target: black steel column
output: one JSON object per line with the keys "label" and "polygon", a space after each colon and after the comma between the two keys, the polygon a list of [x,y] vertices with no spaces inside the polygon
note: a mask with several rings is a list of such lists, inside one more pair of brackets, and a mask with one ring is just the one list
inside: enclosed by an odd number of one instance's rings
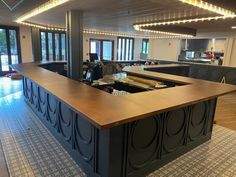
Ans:
{"label": "black steel column", "polygon": [[76,80],[81,80],[83,77],[83,14],[81,11],[77,10],[70,10],[72,11],[67,11],[66,16],[66,27],[67,31],[66,33],[67,39],[66,37],[67,51],[67,73],[68,77],[69,77]]}

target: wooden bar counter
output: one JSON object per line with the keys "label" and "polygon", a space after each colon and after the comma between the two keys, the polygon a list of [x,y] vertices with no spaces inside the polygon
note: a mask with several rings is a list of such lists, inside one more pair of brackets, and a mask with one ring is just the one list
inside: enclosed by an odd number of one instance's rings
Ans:
{"label": "wooden bar counter", "polygon": [[123,69],[129,75],[149,79],[174,83],[179,86],[131,94],[123,96],[115,96],[77,81],[75,81],[40,67],[49,63],[42,64],[38,63],[29,63],[25,64],[12,65],[13,69],[23,75],[24,96],[26,101],[42,121],[82,168],[88,176],[100,177],[133,177],[144,176],[197,146],[209,140],[211,136],[217,97],[221,95],[236,91],[236,86],[193,79],[185,77],[155,72],[152,70],[161,66],[129,67]]}

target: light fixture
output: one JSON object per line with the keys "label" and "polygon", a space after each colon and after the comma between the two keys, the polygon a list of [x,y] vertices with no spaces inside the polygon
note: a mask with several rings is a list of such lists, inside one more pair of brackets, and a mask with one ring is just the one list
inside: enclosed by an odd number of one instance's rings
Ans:
{"label": "light fixture", "polygon": [[210,11],[214,13],[215,13],[225,16],[231,16],[235,15],[235,13],[231,11],[217,6],[203,1],[201,0],[178,0],[180,1],[187,4],[203,9]]}
{"label": "light fixture", "polygon": [[65,3],[71,0],[49,0],[49,1],[41,5],[27,13],[23,15],[18,18],[17,18],[16,22],[19,23],[24,21],[30,18],[46,11],[60,5]]}
{"label": "light fixture", "polygon": [[[236,16],[236,14],[235,13],[231,11],[214,5],[203,1],[201,0],[178,0],[180,1],[194,6],[197,7],[213,12],[221,15],[222,16],[205,17],[199,18],[185,19],[177,20],[173,20],[158,22],[153,22],[134,24],[133,26],[135,30],[140,31],[154,32],[156,31],[154,30],[148,30],[145,28],[149,27],[171,25],[182,24],[194,22],[199,22],[216,20],[223,19],[231,18],[235,18]],[[157,31],[155,32],[159,33],[159,31]],[[168,34],[171,35],[173,34]],[[236,27],[235,28],[236,30]]]}
{"label": "light fixture", "polygon": [[133,27],[135,28],[135,30],[143,32],[147,32],[159,34],[173,36],[177,36],[189,38],[190,37],[195,37],[192,35],[185,34],[179,33],[167,32],[154,30],[144,29],[143,30],[141,25],[141,27],[137,25]]}
{"label": "light fixture", "polygon": [[236,29],[236,26],[233,26],[230,28],[235,29]]}
{"label": "light fixture", "polygon": [[[186,35],[180,35],[173,36],[168,33],[165,34],[165,36],[155,35],[150,35],[136,34],[124,33],[120,32],[104,31],[93,29],[84,29],[83,32],[85,34],[103,35],[108,36],[118,36],[122,37],[139,38],[145,38],[154,39],[179,38],[190,38],[194,36]],[[43,26],[43,25],[26,22],[20,22],[19,24],[31,27],[33,27],[45,30],[62,31],[66,32],[66,28],[64,28],[56,26]]]}
{"label": "light fixture", "polygon": [[145,23],[135,24],[133,25],[135,29],[143,28],[143,27],[160,26],[170,25],[181,24],[194,22],[198,22],[201,21],[201,22],[205,21],[209,21],[222,19],[231,18],[235,18],[236,16],[236,15],[234,15],[229,17],[223,16],[208,17],[198,18],[189,19],[177,20],[169,21],[157,22]]}

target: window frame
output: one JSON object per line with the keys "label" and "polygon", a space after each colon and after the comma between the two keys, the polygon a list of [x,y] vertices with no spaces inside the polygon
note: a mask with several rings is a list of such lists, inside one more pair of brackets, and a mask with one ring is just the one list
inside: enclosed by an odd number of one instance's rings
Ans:
{"label": "window frame", "polygon": [[103,60],[103,44],[104,40],[106,42],[112,42],[112,56],[111,61],[114,61],[114,40],[105,39],[101,39],[91,38],[89,40],[89,54],[91,50],[91,41],[99,41],[100,43],[100,47],[101,45],[100,50],[100,56],[97,57],[100,57],[100,60]]}
{"label": "window frame", "polygon": [[[148,52],[149,46],[149,39],[142,39],[142,49],[141,53],[144,54],[148,54],[149,50]],[[144,43],[146,45],[146,49],[144,53],[143,50],[144,52]]]}
{"label": "window frame", "polygon": [[[44,30],[40,30],[40,49],[41,61],[43,61],[42,48],[42,40],[41,33],[43,32],[45,33],[46,51],[46,61],[63,61],[62,58],[62,34],[64,34],[65,36],[65,45],[66,43],[66,36],[66,32],[60,31]],[[49,57],[49,43],[48,38],[49,40],[48,35],[50,33],[52,33],[52,46],[53,60],[50,60]],[[59,59],[56,59],[56,45],[55,34],[58,34],[59,36]],[[65,46],[65,54],[67,49],[66,50],[66,45]],[[67,60],[66,56],[65,59],[66,60]]]}
{"label": "window frame", "polygon": [[[130,61],[134,60],[134,48],[135,38],[126,37],[122,37],[118,36],[117,39],[117,60],[120,61]],[[131,46],[130,43],[132,40],[132,51],[130,52],[131,48],[130,50]],[[120,45],[119,46],[119,41],[121,41]],[[128,46],[128,52],[127,49],[127,44]],[[127,53],[128,54],[128,60],[127,57]],[[120,49],[119,51],[119,47],[121,47]],[[130,56],[132,57],[129,58],[129,56]],[[123,55],[124,53],[124,57]]]}
{"label": "window frame", "polygon": [[[11,49],[10,36],[10,30],[15,30],[16,34],[16,39],[17,51],[18,59],[18,63],[22,63],[21,47],[20,36],[19,27],[15,26],[4,25],[0,25],[0,29],[4,29],[6,32],[6,41],[7,49],[8,61],[8,65],[11,65],[12,63]],[[4,75],[12,72],[12,67],[11,69],[10,66],[8,71],[2,71],[2,64],[0,59],[0,76],[3,76]]]}

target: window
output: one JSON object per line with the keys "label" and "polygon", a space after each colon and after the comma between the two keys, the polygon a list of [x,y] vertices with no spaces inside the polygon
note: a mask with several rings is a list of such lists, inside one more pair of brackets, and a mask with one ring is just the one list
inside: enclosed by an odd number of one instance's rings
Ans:
{"label": "window", "polygon": [[90,53],[96,53],[98,55],[99,61],[100,59],[105,60],[113,60],[114,56],[114,41],[112,40],[95,39],[90,39]]}
{"label": "window", "polygon": [[134,48],[134,38],[130,38],[118,37],[118,40],[117,59],[120,61],[124,60],[123,61],[133,60]]}
{"label": "window", "polygon": [[3,75],[10,71],[11,71],[11,69],[8,65],[20,63],[21,61],[20,48],[19,50],[20,45],[19,40],[19,33],[18,28],[14,27],[2,26],[0,26],[0,75]]}
{"label": "window", "polygon": [[148,54],[149,46],[149,40],[147,39],[143,39],[142,42],[142,52],[140,53],[144,54]]}
{"label": "window", "polygon": [[41,51],[42,61],[51,60],[66,60],[66,44],[65,46],[66,41],[66,37],[65,33],[52,31],[41,31],[40,35],[41,37]]}

